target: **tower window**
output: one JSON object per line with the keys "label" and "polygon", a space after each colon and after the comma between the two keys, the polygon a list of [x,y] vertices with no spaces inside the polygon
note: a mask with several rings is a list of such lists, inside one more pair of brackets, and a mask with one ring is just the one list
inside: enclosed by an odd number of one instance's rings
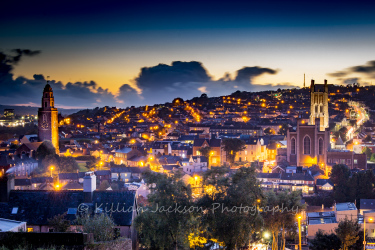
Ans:
{"label": "tower window", "polygon": [[319,140],[319,155],[322,155],[323,154],[324,146],[323,140],[321,137]]}
{"label": "tower window", "polygon": [[310,145],[311,141],[309,136],[305,136],[305,138],[303,140],[304,147],[303,150],[304,148],[303,153],[306,155],[310,155],[311,153],[310,149],[311,147]]}
{"label": "tower window", "polygon": [[44,106],[47,107],[47,103],[46,101]]}
{"label": "tower window", "polygon": [[315,106],[315,113],[318,113],[318,106]]}
{"label": "tower window", "polygon": [[323,106],[320,106],[320,111],[322,114],[323,110]]}

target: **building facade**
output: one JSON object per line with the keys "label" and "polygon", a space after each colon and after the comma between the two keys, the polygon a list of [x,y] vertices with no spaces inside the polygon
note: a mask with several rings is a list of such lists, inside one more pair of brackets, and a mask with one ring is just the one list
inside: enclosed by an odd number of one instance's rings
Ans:
{"label": "building facade", "polygon": [[40,109],[39,107],[38,114],[38,133],[39,141],[51,141],[56,150],[57,155],[59,152],[59,148],[58,125],[58,110],[54,106],[54,99],[53,92],[51,87],[48,83],[44,89],[42,99],[42,105]]}

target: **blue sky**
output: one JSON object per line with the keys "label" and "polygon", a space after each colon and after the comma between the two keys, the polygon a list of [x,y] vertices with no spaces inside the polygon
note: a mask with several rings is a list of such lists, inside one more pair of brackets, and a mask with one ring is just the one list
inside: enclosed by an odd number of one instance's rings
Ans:
{"label": "blue sky", "polygon": [[[304,72],[308,83],[312,77],[318,82],[328,79],[329,83],[340,84],[357,81],[363,84],[371,84],[375,77],[370,62],[374,60],[375,28],[375,2],[331,1],[302,1],[297,4],[293,1],[135,1],[92,1],[85,3],[44,1],[36,3],[9,2],[4,5],[5,12],[0,17],[0,51],[7,55],[15,55],[12,49],[40,50],[40,54],[33,56],[23,55],[21,60],[6,73],[8,77],[0,80],[0,90],[4,90],[1,104],[24,104],[39,105],[40,95],[27,95],[20,99],[21,91],[15,96],[17,87],[34,87],[37,94],[47,75],[56,82],[56,103],[62,107],[91,107],[108,105],[125,106],[170,102],[174,97],[191,98],[204,92],[211,96],[229,94],[237,90],[255,91],[295,86],[302,86]],[[68,91],[72,86],[88,94],[81,98]],[[358,72],[351,70],[354,66],[370,66],[367,72]],[[251,72],[239,82],[237,76],[239,72]],[[205,72],[205,76],[197,79],[195,70]],[[7,91],[10,81],[15,81],[13,91]],[[174,61],[186,62],[176,67],[172,65]],[[347,74],[331,74],[343,71]],[[96,84],[83,84],[92,82]]]}

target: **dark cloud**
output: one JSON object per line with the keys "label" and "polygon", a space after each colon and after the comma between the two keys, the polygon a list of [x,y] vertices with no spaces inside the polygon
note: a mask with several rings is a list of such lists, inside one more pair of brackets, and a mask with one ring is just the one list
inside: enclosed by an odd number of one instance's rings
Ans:
{"label": "dark cloud", "polygon": [[278,71],[268,68],[263,68],[256,66],[254,67],[244,67],[241,69],[237,71],[237,75],[235,81],[241,82],[242,81],[250,82],[252,78],[260,75],[265,73],[272,74],[276,74],[277,72]]}
{"label": "dark cloud", "polygon": [[[161,103],[170,102],[177,96],[188,99],[198,96],[205,92],[210,96],[215,96],[226,95],[238,90],[245,91],[257,91],[281,88],[288,88],[293,86],[288,84],[266,85],[257,85],[252,83],[253,78],[265,74],[276,74],[277,70],[257,66],[251,67],[244,67],[236,72],[233,78],[228,72],[220,80],[213,80],[201,62],[194,61],[188,62],[174,61],[171,65],[163,64],[159,64],[155,66],[142,68],[139,74],[131,84],[125,84],[120,87],[118,93],[115,95],[108,90],[101,87],[94,81],[74,82],[63,83],[55,80],[50,80],[49,83],[53,89],[55,98],[56,105],[77,107],[114,106],[128,107],[129,106],[152,105],[156,103]],[[21,61],[23,56],[33,56],[39,54],[41,51],[36,51],[16,49],[12,51],[15,55],[8,55],[0,52],[0,92],[1,104],[40,103],[41,93],[46,83],[46,77],[42,74],[34,74],[33,79],[29,79],[22,76],[15,78],[12,72],[14,65]]]}
{"label": "dark cloud", "polygon": [[162,88],[165,87],[173,88],[174,87],[178,87],[182,84],[193,82],[206,82],[211,79],[206,70],[200,62],[193,61],[189,62],[173,61],[171,66],[164,64],[160,64],[156,66],[152,67],[146,67],[142,68],[140,74],[135,80],[138,86],[142,89],[153,88],[157,85]]}
{"label": "dark cloud", "polygon": [[201,62],[191,61],[193,62],[186,62],[176,61],[169,65],[161,64],[151,67],[142,68],[138,77],[134,79],[134,83],[141,91],[140,98],[133,98],[136,93],[136,89],[127,84],[121,87],[118,98],[128,104],[137,106],[143,104],[163,103],[172,101],[175,96],[180,96],[185,99],[189,99],[196,96],[200,96],[202,93],[206,93],[210,96],[215,96],[226,95],[238,90],[245,91],[259,91],[269,89],[273,89],[290,87],[293,86],[288,84],[268,85],[257,85],[252,83],[253,78],[265,74],[276,74],[277,70],[257,66],[251,67],[244,67],[238,70],[234,78],[228,73],[218,80],[213,80]]}
{"label": "dark cloud", "polygon": [[[1,104],[40,103],[43,89],[46,83],[46,78],[41,74],[34,74],[33,79],[29,79],[21,76],[14,79],[12,72],[13,66],[21,60],[23,56],[31,56],[39,54],[41,51],[34,51],[17,49],[12,51],[17,55],[10,55],[0,52],[0,90]],[[56,105],[59,106],[86,107],[91,107],[109,105],[115,106],[117,103],[113,94],[107,90],[97,86],[95,81],[68,83],[65,85],[59,81],[51,80],[49,83],[53,89],[55,98]]]}
{"label": "dark cloud", "polygon": [[368,77],[375,78],[375,60],[371,60],[373,61],[369,61],[364,65],[353,66],[344,70],[338,71],[333,73],[329,73],[328,75],[334,77],[343,77],[352,74],[362,74]]}
{"label": "dark cloud", "polygon": [[357,82],[361,79],[357,77],[355,78],[350,78],[342,79],[342,83],[344,84],[348,84],[359,83]]}

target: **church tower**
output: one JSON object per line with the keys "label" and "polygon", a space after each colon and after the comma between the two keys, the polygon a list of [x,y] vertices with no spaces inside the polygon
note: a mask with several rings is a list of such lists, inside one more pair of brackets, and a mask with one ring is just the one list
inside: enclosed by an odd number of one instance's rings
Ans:
{"label": "church tower", "polygon": [[327,80],[324,80],[324,84],[315,84],[314,80],[311,80],[310,91],[311,102],[310,113],[309,125],[315,125],[317,119],[319,120],[320,126],[320,131],[324,131],[325,129],[329,127],[329,123],[328,102],[328,87]]}
{"label": "church tower", "polygon": [[54,106],[54,99],[53,92],[51,86],[47,83],[44,89],[42,99],[42,107],[38,111],[38,133],[39,141],[47,141],[45,140],[51,141],[56,150],[57,155],[59,153],[59,149],[58,126],[58,110]]}

